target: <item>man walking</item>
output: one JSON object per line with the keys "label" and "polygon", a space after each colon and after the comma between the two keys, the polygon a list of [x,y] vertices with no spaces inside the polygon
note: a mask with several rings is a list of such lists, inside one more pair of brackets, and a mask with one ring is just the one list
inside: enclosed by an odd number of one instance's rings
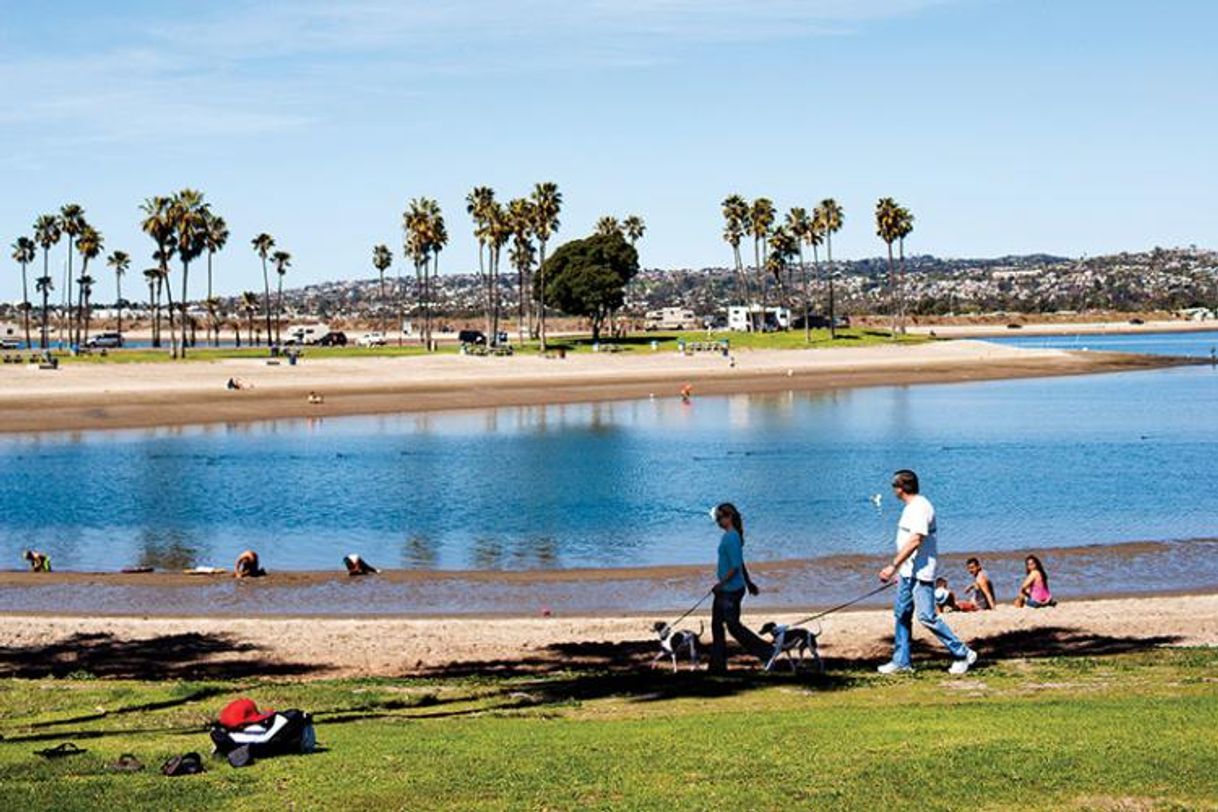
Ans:
{"label": "man walking", "polygon": [[949,670],[953,675],[965,674],[977,658],[977,654],[957,638],[935,608],[934,594],[937,560],[937,526],[933,505],[921,494],[917,474],[910,470],[900,470],[893,475],[892,486],[896,497],[904,504],[896,537],[897,552],[891,564],[879,572],[879,579],[887,584],[899,573],[898,588],[894,606],[895,622],[893,659],[877,669],[883,675],[912,672],[911,659],[912,620],[916,611],[919,622],[934,634],[953,656],[954,661]]}

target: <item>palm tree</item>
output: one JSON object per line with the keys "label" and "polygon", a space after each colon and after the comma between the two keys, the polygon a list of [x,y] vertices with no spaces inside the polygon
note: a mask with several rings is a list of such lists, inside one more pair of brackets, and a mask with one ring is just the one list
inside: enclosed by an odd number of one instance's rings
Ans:
{"label": "palm tree", "polygon": [[159,268],[148,268],[142,272],[149,289],[149,308],[153,315],[153,341],[155,347],[156,345],[156,322],[159,317],[159,289],[161,277],[161,272]]}
{"label": "palm tree", "polygon": [[25,349],[32,348],[29,314],[31,307],[28,294],[28,286],[27,265],[35,261],[37,254],[37,245],[30,237],[21,236],[12,245],[13,252],[12,256],[15,261],[21,265],[22,273],[22,286],[23,294],[22,305],[23,321],[25,337]]}
{"label": "palm tree", "polygon": [[82,257],[82,264],[81,275],[77,282],[80,287],[79,305],[82,310],[82,318],[78,320],[78,325],[83,320],[83,338],[77,335],[78,343],[88,340],[88,333],[91,317],[89,300],[91,296],[92,287],[96,280],[88,274],[88,263],[99,256],[102,251],[104,243],[102,236],[95,228],[90,225],[86,224],[77,238],[77,247]]}
{"label": "palm tree", "polygon": [[506,212],[501,210],[495,214],[491,224],[491,237],[494,248],[494,261],[496,275],[499,267],[499,253],[510,237],[514,241],[509,253],[509,264],[517,270],[518,310],[518,339],[522,346],[531,330],[530,308],[531,298],[529,294],[535,252],[533,246],[533,240],[536,215],[533,203],[525,198],[517,198],[510,201]]}
{"label": "palm tree", "polygon": [[754,200],[750,208],[750,233],[754,240],[755,258],[755,272],[757,273],[761,299],[761,327],[763,331],[766,322],[767,292],[766,276],[764,264],[766,241],[776,217],[776,212],[772,201],[763,197]]}
{"label": "palm tree", "polygon": [[[254,345],[254,315],[257,311],[258,307],[258,299],[257,294],[251,291],[246,291],[241,294],[241,308],[245,312],[247,320],[247,343],[252,346]],[[240,345],[239,329],[238,331],[237,344]]]}
{"label": "palm tree", "polygon": [[[416,292],[419,310],[422,316],[423,325],[420,331],[420,339],[429,352],[431,350],[429,286],[428,281],[430,242],[428,236],[428,207],[429,201],[425,198],[416,198],[409,202],[407,211],[403,215],[404,254],[410,256],[415,269],[416,279]],[[399,323],[404,319],[404,304],[399,290]],[[403,341],[399,334],[399,347]]]}
{"label": "palm tree", "polygon": [[[174,233],[178,257],[182,266],[181,295],[181,356],[186,357],[188,317],[187,308],[189,297],[188,286],[190,262],[202,255],[207,250],[208,238],[208,222],[211,216],[208,204],[204,202],[202,193],[186,187],[172,197],[169,210],[169,218]],[[174,354],[176,358],[176,340]]]}
{"label": "palm tree", "polygon": [[122,331],[122,311],[124,302],[122,296],[122,278],[129,269],[131,262],[129,255],[125,252],[115,250],[107,259],[107,265],[114,271],[116,287],[117,331],[121,337]]}
{"label": "palm tree", "polygon": [[834,271],[832,256],[832,235],[841,229],[844,221],[844,212],[839,203],[833,198],[827,198],[816,208],[815,217],[819,225],[819,231],[824,237],[826,242],[828,270],[829,311],[830,335],[831,339],[836,339],[835,301],[834,296]]}
{"label": "palm tree", "polygon": [[218,314],[219,301],[213,294],[213,260],[214,254],[222,250],[226,245],[230,235],[226,222],[222,216],[212,214],[209,208],[206,212],[205,239],[205,245],[207,253],[207,305],[211,322],[211,327],[214,332],[213,346],[219,346],[220,324]]}
{"label": "palm tree", "polygon": [[623,227],[616,217],[606,215],[598,219],[596,226],[596,234],[603,236],[610,236],[614,234],[624,235]]}
{"label": "palm tree", "polygon": [[740,195],[732,194],[723,200],[722,209],[725,223],[723,238],[732,248],[737,279],[741,290],[742,304],[749,305],[750,288],[747,275],[744,270],[740,247],[741,241],[750,228],[750,210],[747,202]]}
{"label": "palm tree", "polygon": [[47,327],[48,323],[48,292],[54,288],[49,272],[49,249],[60,241],[62,233],[59,219],[55,215],[47,214],[38,217],[34,224],[34,239],[43,249],[44,268],[42,277],[36,280],[36,289],[43,295],[41,336],[40,349],[47,349],[48,345]]}
{"label": "palm tree", "polygon": [[877,236],[886,244],[887,254],[889,301],[892,336],[896,338],[898,326],[898,311],[893,251],[893,244],[897,239],[898,205],[892,197],[878,199],[875,210],[876,230]]}
{"label": "palm tree", "polygon": [[[174,228],[171,218],[171,201],[169,197],[155,196],[144,200],[140,207],[145,216],[141,223],[141,229],[158,245],[152,257],[158,262],[159,273],[150,280],[154,283],[155,294],[153,305],[153,331],[152,346],[161,347],[160,308],[160,300],[163,289],[168,290],[169,261],[176,250]],[[169,312],[171,339],[173,336],[173,326],[172,295],[170,290],[169,294],[170,304]]]}
{"label": "palm tree", "polygon": [[910,211],[904,207],[898,207],[896,232],[899,246],[899,261],[900,275],[899,286],[900,312],[899,330],[901,334],[905,334],[906,330],[905,325],[906,311],[904,242],[913,229],[914,217]]}
{"label": "palm tree", "polygon": [[[438,267],[439,257],[449,240],[442,212],[437,202],[433,200],[428,200],[427,215],[427,237],[432,266],[431,270],[430,279],[434,280],[438,278],[439,271]],[[428,332],[429,344],[431,337],[431,328],[429,320]],[[431,298],[429,294],[429,307]]]}
{"label": "palm tree", "polygon": [[[768,240],[767,274],[773,276],[779,289],[782,303],[789,313],[791,308],[789,276],[791,271],[790,260],[798,254],[800,241],[789,231],[785,225],[779,225],[771,234]],[[788,277],[784,281],[784,275]]]}
{"label": "palm tree", "polygon": [[539,255],[538,278],[536,289],[539,314],[539,334],[540,348],[543,353],[546,349],[546,330],[544,293],[545,287],[545,264],[547,242],[560,227],[559,216],[563,197],[556,184],[552,182],[537,183],[531,196],[534,218],[533,231],[539,243]]}
{"label": "palm tree", "polygon": [[381,323],[380,328],[383,333],[385,328],[383,323],[384,319],[383,306],[385,294],[385,272],[392,264],[393,255],[389,248],[384,244],[380,244],[373,247],[373,262],[374,268],[379,272],[379,298],[381,313]]}
{"label": "palm tree", "polygon": [[64,279],[65,283],[67,332],[69,344],[76,343],[73,337],[73,305],[72,292],[73,270],[73,252],[76,238],[83,230],[86,224],[83,208],[78,204],[70,203],[62,206],[59,214],[60,229],[67,238],[67,265]]}
{"label": "palm tree", "polygon": [[281,342],[281,324],[283,309],[282,299],[283,291],[283,281],[291,262],[291,254],[283,250],[276,250],[272,256],[278,278],[275,330],[275,342],[278,346]]}
{"label": "palm tree", "polygon": [[271,341],[270,293],[267,260],[275,245],[274,237],[266,233],[259,233],[251,242],[252,246],[261,259],[264,279],[264,291],[265,297],[263,302],[266,324],[266,331],[267,343]]}
{"label": "palm tree", "polygon": [[634,248],[638,240],[642,238],[646,230],[646,226],[644,221],[639,215],[629,215],[622,221],[622,229],[625,236]]}
{"label": "palm tree", "polygon": [[791,208],[785,219],[785,228],[794,240],[794,245],[801,276],[801,285],[803,293],[803,304],[805,332],[805,343],[811,343],[809,296],[808,280],[803,251],[803,244],[808,241],[810,233],[813,229],[811,220],[805,208],[796,206]]}
{"label": "palm tree", "polygon": [[490,240],[490,232],[489,223],[492,206],[495,206],[494,191],[490,187],[480,186],[473,188],[466,198],[466,211],[470,215],[474,225],[474,235],[478,243],[479,278],[482,285],[485,305],[486,328],[488,336],[497,336],[496,325],[497,308],[496,310],[497,279],[487,271],[486,250]]}
{"label": "palm tree", "polygon": [[42,294],[41,340],[40,347],[45,350],[48,345],[48,299],[49,293],[53,288],[53,281],[51,276],[45,273],[36,279],[36,291]]}

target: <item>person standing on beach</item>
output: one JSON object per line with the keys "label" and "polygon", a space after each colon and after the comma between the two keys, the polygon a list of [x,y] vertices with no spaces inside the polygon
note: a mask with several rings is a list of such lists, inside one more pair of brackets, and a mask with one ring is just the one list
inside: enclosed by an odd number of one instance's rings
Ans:
{"label": "person standing on beach", "polygon": [[753,595],[758,594],[758,589],[749,576],[743,557],[743,524],[741,515],[734,505],[725,502],[714,509],[714,519],[723,532],[718,548],[717,580],[712,589],[714,594],[712,613],[712,649],[709,669],[712,674],[726,673],[726,629],[745,650],[765,663],[770,659],[773,647],[744,626],[740,620],[741,604],[746,590]]}
{"label": "person standing on beach", "polygon": [[914,615],[949,651],[954,659],[949,672],[958,675],[965,674],[977,658],[977,653],[959,640],[936,610],[934,592],[937,562],[937,525],[934,508],[930,501],[920,494],[920,485],[916,472],[902,469],[893,475],[892,486],[895,495],[904,505],[898,525],[896,540],[897,552],[891,563],[879,572],[880,580],[887,583],[899,575],[897,594],[894,603],[895,623],[893,656],[891,661],[878,668],[879,673],[887,675],[912,672],[911,659],[912,623]]}

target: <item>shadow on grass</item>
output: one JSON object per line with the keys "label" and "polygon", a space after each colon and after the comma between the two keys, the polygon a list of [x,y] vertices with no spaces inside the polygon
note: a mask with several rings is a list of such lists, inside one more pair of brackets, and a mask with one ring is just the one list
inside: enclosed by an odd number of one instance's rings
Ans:
{"label": "shadow on grass", "polygon": [[20,647],[0,647],[0,677],[36,678],[69,676],[82,673],[94,677],[152,681],[173,680],[231,680],[285,676],[301,676],[316,670],[314,665],[243,656],[233,660],[232,655],[249,655],[260,650],[258,646],[221,634],[184,633],[136,640],[123,640],[106,633],[78,634],[53,643]]}

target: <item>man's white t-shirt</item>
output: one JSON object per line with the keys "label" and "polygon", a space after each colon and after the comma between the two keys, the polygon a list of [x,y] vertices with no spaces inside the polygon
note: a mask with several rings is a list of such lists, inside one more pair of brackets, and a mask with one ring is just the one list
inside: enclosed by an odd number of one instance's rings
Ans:
{"label": "man's white t-shirt", "polygon": [[902,577],[913,577],[920,581],[934,582],[936,576],[937,556],[937,528],[934,509],[929,500],[920,494],[914,496],[906,503],[901,515],[896,536],[896,547],[899,552],[914,534],[921,535],[923,540],[915,553],[902,564],[899,573]]}

